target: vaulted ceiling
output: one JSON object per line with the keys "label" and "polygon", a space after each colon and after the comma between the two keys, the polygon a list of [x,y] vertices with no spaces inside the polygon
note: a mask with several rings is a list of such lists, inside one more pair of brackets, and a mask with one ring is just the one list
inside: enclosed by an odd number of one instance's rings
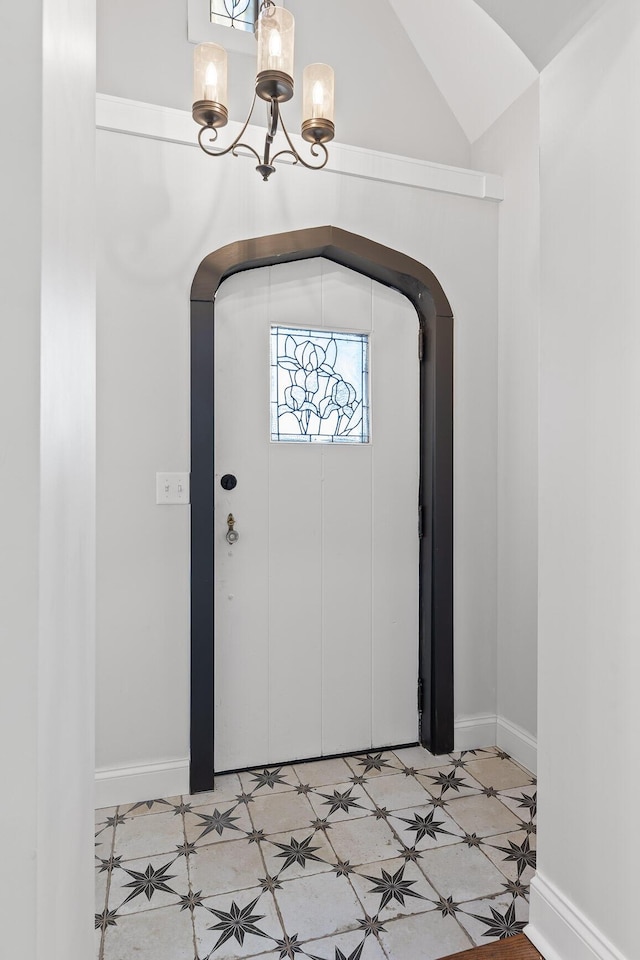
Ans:
{"label": "vaulted ceiling", "polygon": [[539,73],[574,35],[607,0],[389,0],[390,4],[470,141],[474,142],[535,80]]}
{"label": "vaulted ceiling", "polygon": [[[282,0],[296,17],[296,85],[301,87],[303,63],[330,62],[336,71],[338,136],[342,143],[462,167],[471,165],[471,147],[534,82],[549,62],[601,7],[615,0],[321,0]],[[191,101],[191,45],[187,38],[187,0],[158,4],[157,0],[98,0],[98,89],[102,93],[185,110]],[[232,120],[243,122],[255,74],[255,54],[234,52],[230,64],[230,113]],[[207,0],[190,0],[189,4],[206,12]],[[153,23],[153,43],[149,44],[149,23]]]}
{"label": "vaulted ceiling", "polygon": [[502,28],[520,48],[538,70],[542,70],[575,34],[607,0],[475,0]]}

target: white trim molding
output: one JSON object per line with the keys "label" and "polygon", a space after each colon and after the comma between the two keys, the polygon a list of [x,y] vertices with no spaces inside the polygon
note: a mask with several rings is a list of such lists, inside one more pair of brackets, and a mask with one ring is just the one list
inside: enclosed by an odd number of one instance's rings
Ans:
{"label": "white trim molding", "polygon": [[121,768],[106,768],[95,771],[95,805],[96,809],[128,803],[134,803],[159,798],[165,798],[189,793],[189,757],[165,762],[145,764]]}
{"label": "white trim molding", "polygon": [[[329,164],[321,173],[383,182],[495,202],[504,199],[503,177],[483,172],[448,166],[347,145],[333,143],[331,147]],[[97,127],[100,130],[158,140],[198,148],[196,126],[189,112],[101,94],[98,93],[96,105]],[[242,123],[230,122],[226,132],[225,143],[241,133]],[[247,133],[260,139],[264,137],[264,129],[249,126]],[[297,148],[304,150],[304,144],[300,137],[292,137]],[[290,161],[281,158],[277,163]],[[249,157],[255,165],[255,157]]]}
{"label": "white trim molding", "polygon": [[455,724],[454,746],[456,751],[476,749],[478,748],[496,746],[496,715],[484,714],[456,719]]}
{"label": "white trim molding", "polygon": [[591,922],[587,917],[538,871],[531,883],[530,922],[524,932],[547,960],[628,960]]}
{"label": "white trim molding", "polygon": [[503,717],[490,714],[483,714],[474,716],[458,718],[455,722],[455,750],[460,751],[492,746],[497,746],[532,773],[537,772],[537,740],[522,728]]}
{"label": "white trim molding", "polygon": [[537,740],[528,732],[518,725],[499,715],[496,719],[496,745],[532,773],[537,773]]}

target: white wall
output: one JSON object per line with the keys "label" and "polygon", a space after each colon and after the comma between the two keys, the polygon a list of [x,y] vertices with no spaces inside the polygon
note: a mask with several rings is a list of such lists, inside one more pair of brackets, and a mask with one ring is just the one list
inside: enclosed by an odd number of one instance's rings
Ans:
{"label": "white wall", "polygon": [[[296,17],[296,96],[293,102],[284,106],[282,115],[293,133],[299,132],[303,66],[318,61],[331,63],[336,72],[336,108],[337,140],[351,144],[461,166],[469,166],[469,143],[463,131],[386,0],[324,0],[320,8],[306,0],[287,0],[287,6]],[[187,0],[159,3],[155,0],[98,0],[98,90],[103,93],[184,110],[191,110],[193,45],[187,41]],[[230,117],[243,122],[251,103],[255,81],[255,56],[229,52]],[[263,109],[256,113],[262,122]],[[420,91],[418,98],[408,92]]]}
{"label": "white wall", "polygon": [[[35,5],[12,7],[8,29],[0,30],[0,99],[2,114],[16,138],[3,160],[3,174],[12,189],[3,189],[3,216],[0,222],[0,282],[3,293],[2,321],[0,325],[0,474],[0,620],[2,639],[0,646],[0,732],[5,783],[19,785],[23,801],[16,805],[12,789],[3,789],[0,794],[3,849],[16,870],[10,882],[3,883],[0,910],[3,941],[9,955],[22,952],[29,957],[35,956],[36,926],[32,921],[34,908],[22,891],[36,888],[37,868],[37,752],[38,595],[39,394],[40,213],[42,148],[42,113],[37,107],[41,97],[41,12]],[[23,125],[22,104],[14,95],[14,76],[23,75],[25,97],[35,105],[30,124]],[[17,45],[11,31],[31,39],[31,43]]]}
{"label": "white wall", "polygon": [[[100,131],[98,136],[99,212],[98,451],[98,767],[109,770],[175,761],[184,765],[188,756],[189,582],[189,508],[155,507],[155,471],[189,469],[189,288],[200,259],[232,240],[330,223],[406,252],[431,267],[441,282],[456,314],[455,545],[456,714],[460,717],[495,715],[496,551],[497,256],[497,204],[340,175],[284,167],[265,185],[245,159],[211,160],[189,146]],[[186,766],[171,783],[186,790]]]}
{"label": "white wall", "polygon": [[635,0],[612,0],[543,73],[541,84],[542,290],[540,379],[540,515],[539,698],[540,788],[539,871],[531,897],[531,935],[548,960],[619,960],[637,957],[637,865],[640,842],[635,828],[640,777],[638,760],[640,648],[639,638],[640,528],[640,287],[638,283],[638,252],[640,248],[640,109],[640,8]]}
{"label": "white wall", "polygon": [[[95,10],[87,0],[47,0],[42,4],[20,4],[3,10],[0,20],[0,101],[9,136],[3,159],[3,206],[0,266],[3,312],[0,328],[0,636],[0,727],[3,787],[0,793],[1,846],[11,866],[2,883],[0,926],[3,956],[81,960],[93,955],[93,846],[94,608],[95,281],[93,240],[95,69]],[[30,104],[26,123],[24,104]]]}
{"label": "white wall", "polygon": [[539,184],[539,91],[537,81],[472,148],[472,164],[503,175],[506,196],[499,209],[498,429],[497,707],[499,743],[531,769],[535,769],[535,742],[537,723],[537,576],[538,554],[538,391],[540,191]]}

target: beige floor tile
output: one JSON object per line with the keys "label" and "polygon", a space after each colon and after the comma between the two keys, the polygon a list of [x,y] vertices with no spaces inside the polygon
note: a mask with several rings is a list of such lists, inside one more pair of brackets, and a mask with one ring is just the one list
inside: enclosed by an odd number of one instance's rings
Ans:
{"label": "beige floor tile", "polygon": [[514,788],[504,791],[500,790],[500,800],[522,821],[527,822],[533,820],[535,823],[537,811],[537,786],[529,784],[523,787]]}
{"label": "beige floor tile", "polygon": [[119,807],[118,812],[128,819],[133,817],[154,814],[158,814],[172,812],[172,807],[181,803],[181,796],[175,796],[167,799],[156,799],[138,803],[126,805]]}
{"label": "beige floor tile", "polygon": [[[239,777],[243,788],[246,793],[253,793],[257,796],[266,796],[295,790],[299,782],[292,766],[271,767],[240,773]],[[276,779],[285,782],[275,782],[271,785],[267,784],[260,785],[260,776],[266,770],[275,774],[277,770]]]}
{"label": "beige floor tile", "polygon": [[394,960],[435,960],[450,954],[464,951],[471,948],[472,943],[455,919],[449,916],[443,918],[439,911],[411,916],[385,923],[386,930],[380,936],[388,957]]}
{"label": "beige floor tile", "polygon": [[341,783],[349,779],[352,774],[351,769],[342,758],[303,763],[295,765],[294,769],[301,783],[316,787]]}
{"label": "beige floor tile", "polygon": [[[332,823],[337,821],[357,818],[370,815],[375,805],[366,792],[366,785],[361,785],[350,782],[344,782],[316,788],[315,792],[308,795],[311,804],[318,818],[328,818]],[[345,797],[347,801],[354,800],[359,806],[347,806],[347,810],[341,809],[338,805],[341,797]],[[331,812],[334,806],[338,807]]]}
{"label": "beige floor tile", "polygon": [[[194,919],[198,956],[207,957],[213,951],[214,960],[241,960],[268,952],[273,956],[274,940],[282,938],[283,933],[272,895],[268,893],[262,894],[260,889],[254,889],[235,894],[229,894],[205,900],[206,909],[200,908],[195,910]],[[253,933],[246,933],[242,944],[233,936],[215,950],[216,944],[224,934],[224,929],[212,930],[211,927],[222,924],[230,917],[234,903],[240,911],[247,911],[246,915],[257,918],[252,923],[266,936],[260,936]],[[227,916],[222,918],[210,911],[218,911]],[[256,898],[260,898],[252,909],[247,910]]]}
{"label": "beige floor tile", "polygon": [[466,762],[469,762],[475,759],[482,759],[496,756],[497,752],[497,747],[480,747],[467,750],[454,751],[449,756],[453,759],[461,759]]}
{"label": "beige floor tile", "polygon": [[[186,834],[189,841],[201,845],[207,845],[240,839],[244,832],[248,833],[253,829],[246,806],[242,804],[234,806],[221,803],[196,808],[193,812],[186,813],[184,818]],[[217,822],[218,813],[224,815],[229,812],[229,817],[226,825],[224,820]]]}
{"label": "beige floor tile", "polygon": [[94,951],[93,955],[95,960],[99,960],[100,956],[102,941],[102,929],[97,929],[94,933]]}
{"label": "beige floor tile", "polygon": [[[415,864],[397,858],[392,860],[367,864],[358,868],[357,873],[350,877],[353,886],[368,915],[373,916],[379,915],[382,920],[390,920],[395,917],[427,912],[434,909],[434,900],[438,900],[438,895]],[[385,874],[394,878],[399,875],[399,882],[407,883],[406,892],[402,894],[403,903],[394,897],[382,908],[383,891],[375,892],[375,888],[384,884]]]}
{"label": "beige floor tile", "polygon": [[[334,960],[338,948],[345,957],[349,957],[363,941],[364,934],[360,930],[341,934],[335,937],[325,938],[306,943],[304,949],[306,954],[326,960]],[[368,936],[365,941],[365,945],[362,954],[362,960],[387,960],[379,944],[373,936]]]}
{"label": "beige floor tile", "polygon": [[307,797],[293,793],[270,796],[258,795],[250,805],[251,817],[256,828],[262,830],[267,834],[278,833],[289,830],[306,828],[317,816]]}
{"label": "beige floor tile", "polygon": [[[422,806],[414,806],[395,811],[389,818],[389,823],[398,834],[405,845],[409,847],[416,845],[420,851],[438,846],[460,842],[463,832],[453,819],[442,809],[427,804]],[[428,830],[429,826],[433,826],[435,837],[431,837],[428,832],[418,841],[419,830]],[[440,830],[449,832],[442,834]]]}
{"label": "beige floor tile", "polygon": [[479,849],[467,847],[464,843],[456,845],[436,848],[427,852],[419,862],[420,867],[438,892],[445,898],[452,897],[454,901],[459,902],[489,897],[501,893],[503,889],[504,878],[500,872],[484,855]]}
{"label": "beige floor tile", "polygon": [[[518,879],[518,862],[509,858],[510,854],[505,853],[501,848],[511,851],[513,843],[517,847],[521,847],[528,835],[530,850],[536,852],[537,840],[536,835],[529,835],[522,831],[516,832],[490,838],[488,842],[483,845],[483,852],[492,861],[508,880],[514,881]],[[524,884],[528,885],[535,873],[535,865],[526,866],[520,879]],[[513,856],[518,856],[517,850],[513,850]]]}
{"label": "beige floor tile", "polygon": [[106,859],[110,856],[112,850],[114,831],[113,827],[99,827],[94,843],[94,849],[95,857],[101,860]]}
{"label": "beige floor tile", "polygon": [[[345,761],[354,773],[360,776],[364,776],[368,779],[374,779],[398,773],[401,765],[396,757],[392,752],[386,751],[373,751],[368,755],[363,754],[353,757],[346,757]],[[376,761],[379,761],[380,770],[374,765]]]}
{"label": "beige floor tile", "polygon": [[121,857],[126,860],[159,854],[175,853],[177,846],[184,842],[184,838],[182,817],[170,812],[155,815],[151,817],[142,816],[134,817],[117,826],[115,840],[115,855]]}
{"label": "beige floor tile", "polygon": [[193,795],[184,795],[183,802],[190,805],[194,808],[209,805],[231,804],[235,802],[237,797],[242,791],[242,786],[239,776],[234,774],[216,776],[215,781],[214,790]]}
{"label": "beige floor tile", "polygon": [[291,863],[282,874],[282,879],[287,880],[324,872],[330,872],[337,858],[324,833],[319,831],[314,834],[313,830],[306,829],[301,831],[290,831],[269,836],[266,841],[261,842],[261,848],[267,867],[268,872],[273,878],[282,871],[287,860],[286,851],[281,850],[276,844],[290,845],[292,840],[302,843],[310,837],[312,842],[307,846],[319,860],[306,859],[304,867],[296,862]]}
{"label": "beige floor tile", "polygon": [[459,797],[476,794],[482,789],[482,785],[472,777],[468,775],[466,769],[460,769],[447,764],[435,767],[423,774],[418,774],[417,779],[432,795],[438,797],[442,795],[446,801]]}
{"label": "beige floor tile", "polygon": [[[108,904],[110,911],[117,910],[119,915],[123,915],[157,909],[179,902],[179,896],[188,894],[189,882],[186,860],[182,856],[173,861],[171,856],[158,856],[150,858],[142,858],[123,863],[123,867],[112,870]],[[174,893],[161,890],[152,890],[150,898],[143,892],[136,896],[127,903],[123,903],[135,890],[127,884],[143,880],[138,876],[132,876],[127,870],[139,874],[146,874],[150,866],[155,873],[161,872],[161,878],[167,877],[165,883]],[[166,871],[161,869],[167,867]]]}
{"label": "beige floor tile", "polygon": [[96,868],[95,873],[95,913],[100,914],[103,912],[106,906],[106,902],[108,875],[108,871],[101,871],[100,868]]}
{"label": "beige floor tile", "polygon": [[379,778],[366,784],[365,788],[370,797],[374,800],[378,807],[385,808],[389,810],[404,809],[413,804],[420,806],[429,801],[429,795],[424,786],[416,778],[402,774],[397,774],[392,777]]}
{"label": "beige floor tile", "polygon": [[192,889],[196,892],[201,891],[204,898],[254,887],[265,874],[264,866],[258,843],[249,843],[245,840],[223,842],[197,848],[197,854],[189,856],[189,870]]}
{"label": "beige floor tile", "polygon": [[325,873],[283,882],[282,889],[277,890],[275,895],[282,915],[284,925],[289,935],[297,933],[300,940],[305,940],[329,936],[350,929],[358,928],[357,920],[362,917],[362,909],[347,878]]}
{"label": "beige floor tile", "polygon": [[475,795],[452,800],[446,807],[447,813],[465,832],[471,834],[475,833],[481,837],[504,833],[515,830],[518,824],[518,820],[510,810],[496,798],[488,797],[481,795]]}
{"label": "beige floor tile", "polygon": [[113,817],[116,813],[118,807],[112,806],[113,807],[100,808],[95,810],[95,819],[96,831],[100,825],[104,825],[108,817]]}
{"label": "beige floor tile", "polygon": [[[500,918],[505,918],[508,924],[512,919],[517,923],[522,923],[528,921],[529,908],[527,903],[519,898],[514,901],[510,896],[502,896],[492,900],[482,900],[470,903],[465,903],[456,917],[478,946],[493,942],[500,938],[498,933],[491,931],[491,927],[497,923],[498,927],[504,926],[504,920],[496,919],[491,911],[496,910]],[[491,923],[485,923],[471,915],[481,916]],[[521,932],[522,927],[513,927],[513,934]],[[513,911],[513,918],[508,915],[511,907]]]}
{"label": "beige floor tile", "polygon": [[399,853],[400,843],[385,820],[377,820],[370,818],[339,822],[333,825],[328,833],[329,841],[340,859],[344,861],[349,860],[352,866],[393,858]]}
{"label": "beige floor tile", "polygon": [[194,960],[193,928],[189,911],[182,912],[175,906],[122,917],[117,922],[117,926],[108,927],[105,938],[104,960],[165,960]]}
{"label": "beige floor tile", "polygon": [[435,756],[421,746],[417,746],[399,750],[394,752],[399,764],[416,769],[418,771],[449,763],[449,759],[448,755],[440,756]]}
{"label": "beige floor tile", "polygon": [[526,771],[511,760],[507,760],[496,757],[484,759],[474,760],[465,765],[465,771],[485,786],[494,788],[499,791],[528,784],[532,775]]}

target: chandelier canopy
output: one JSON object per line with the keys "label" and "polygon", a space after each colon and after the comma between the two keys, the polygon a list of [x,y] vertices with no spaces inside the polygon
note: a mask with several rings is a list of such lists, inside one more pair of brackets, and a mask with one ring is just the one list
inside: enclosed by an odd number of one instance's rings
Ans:
{"label": "chandelier canopy", "polygon": [[[335,137],[334,112],[334,72],[330,66],[320,63],[311,64],[304,69],[301,135],[310,145],[310,152],[316,163],[305,160],[296,149],[286,128],[281,114],[280,105],[292,99],[294,92],[294,42],[295,22],[291,13],[271,0],[262,0],[256,25],[257,51],[257,66],[254,96],[247,119],[237,138],[226,148],[214,148],[219,129],[228,123],[227,51],[221,46],[213,43],[204,43],[197,46],[194,56],[194,101],[192,109],[193,118],[201,127],[198,136],[200,147],[210,156],[237,155],[240,148],[254,154],[258,161],[257,170],[266,182],[275,171],[274,161],[285,154],[309,169],[322,169],[328,161],[327,143]],[[267,133],[262,157],[250,144],[241,142],[253,115],[258,98],[267,103]],[[288,146],[272,155],[272,145],[280,127]]]}

